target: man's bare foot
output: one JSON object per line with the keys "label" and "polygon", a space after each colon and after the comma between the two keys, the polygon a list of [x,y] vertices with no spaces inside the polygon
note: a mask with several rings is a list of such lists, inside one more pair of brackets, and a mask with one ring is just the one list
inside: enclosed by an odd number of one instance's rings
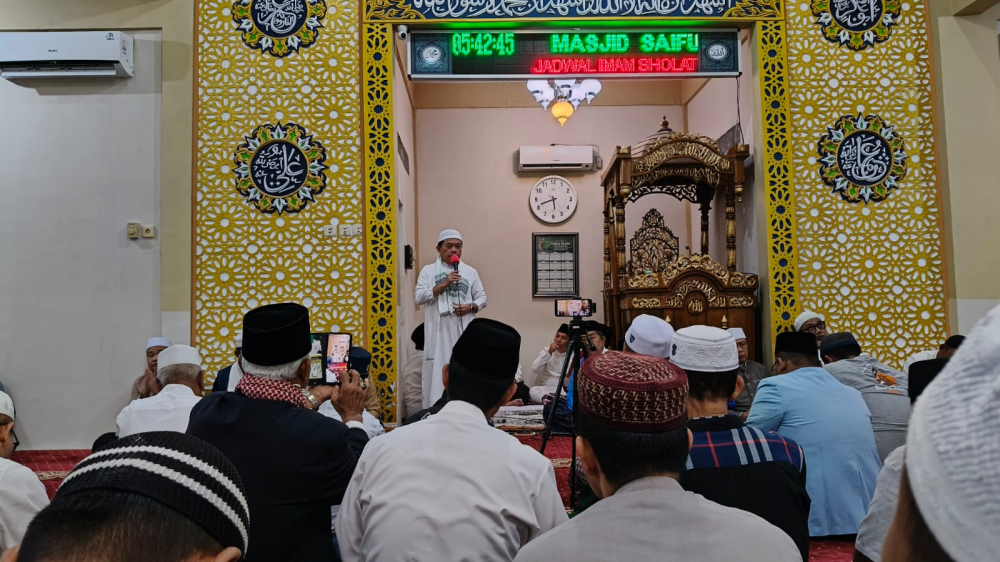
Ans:
{"label": "man's bare foot", "polygon": [[507,403],[506,406],[511,407],[519,407],[524,406],[524,404],[523,400],[519,399],[515,399]]}

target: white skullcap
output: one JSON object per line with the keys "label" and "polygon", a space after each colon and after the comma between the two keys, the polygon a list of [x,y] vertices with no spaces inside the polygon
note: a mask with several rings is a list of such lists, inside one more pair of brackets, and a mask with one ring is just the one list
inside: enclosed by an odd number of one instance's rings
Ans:
{"label": "white skullcap", "polygon": [[995,560],[1000,547],[1000,440],[997,436],[1000,431],[1000,307],[996,307],[979,322],[961,347],[916,402],[910,421],[906,445],[906,468],[911,488],[921,515],[946,553],[956,562]]}
{"label": "white skullcap", "polygon": [[2,391],[0,391],[0,414],[5,415],[14,420],[15,415],[15,411],[12,399],[9,395]]}
{"label": "white skullcap", "polygon": [[161,352],[158,357],[157,368],[157,375],[168,367],[175,365],[195,365],[201,367],[202,359],[199,353],[195,348],[185,345],[178,344],[169,347]]}
{"label": "white skullcap", "polygon": [[679,329],[673,336],[670,359],[673,364],[683,369],[704,372],[723,372],[736,370],[739,366],[737,349],[734,337],[728,332],[719,328],[701,325]]}
{"label": "white skullcap", "polygon": [[742,328],[729,328],[728,330],[729,334],[731,334],[735,340],[747,339],[747,336]]}
{"label": "white skullcap", "polygon": [[438,244],[439,244],[448,239],[454,239],[463,240],[461,234],[457,230],[450,229],[444,230],[439,234]]}
{"label": "white skullcap", "polygon": [[240,348],[242,348],[243,342],[243,334],[242,332],[238,332],[235,337],[234,339],[235,347]]}
{"label": "white skullcap", "polygon": [[166,338],[160,337],[152,337],[147,340],[146,350],[153,347],[170,347],[172,344],[170,340]]}
{"label": "white skullcap", "polygon": [[649,315],[640,315],[633,320],[625,335],[625,341],[630,349],[636,353],[665,359],[670,357],[670,349],[671,341],[674,335],[674,331],[671,325],[662,319]]}
{"label": "white skullcap", "polygon": [[794,325],[794,330],[799,331],[804,323],[812,319],[817,318],[824,322],[825,322],[825,318],[823,315],[807,310],[795,318]]}

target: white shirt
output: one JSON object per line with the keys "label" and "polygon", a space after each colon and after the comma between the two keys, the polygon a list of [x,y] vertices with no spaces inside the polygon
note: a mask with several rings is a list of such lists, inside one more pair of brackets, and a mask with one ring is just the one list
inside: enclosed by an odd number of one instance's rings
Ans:
{"label": "white shirt", "polygon": [[[366,410],[362,412],[362,427],[371,439],[385,433],[384,427],[381,422]],[[342,418],[330,401],[325,401],[319,407],[318,412],[328,417],[343,422]],[[357,422],[348,422],[350,423],[357,424]],[[358,427],[356,426],[349,426],[350,427]]]}
{"label": "white shirt", "polygon": [[913,355],[905,362],[903,370],[907,375],[909,373],[910,366],[914,363],[921,361],[933,359],[937,358],[938,350],[926,350]]}
{"label": "white shirt", "polygon": [[122,410],[116,419],[118,437],[124,437],[135,434],[153,431],[168,431],[185,432],[188,426],[191,410],[200,399],[189,386],[178,384],[168,384],[156,395],[145,399],[133,401]]}
{"label": "white shirt", "polygon": [[532,365],[532,371],[536,374],[535,382],[535,386],[546,387],[554,390],[558,384],[565,359],[567,353],[556,351],[550,354],[547,346],[540,351],[538,356],[534,361]]}
{"label": "white shirt", "polygon": [[367,444],[346,491],[336,526],[343,561],[368,561],[433,560],[489,562],[510,561],[525,544],[567,520],[550,461],[506,433],[489,426],[483,412],[471,404],[454,399],[437,414],[415,424],[401,427]]}
{"label": "white shirt", "polygon": [[0,457],[0,552],[21,543],[29,523],[39,511],[50,503],[44,486],[31,469],[10,460]]}

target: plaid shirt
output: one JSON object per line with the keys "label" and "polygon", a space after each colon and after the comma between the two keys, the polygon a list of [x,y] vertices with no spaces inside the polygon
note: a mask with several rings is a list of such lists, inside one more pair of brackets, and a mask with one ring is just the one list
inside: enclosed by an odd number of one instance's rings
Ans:
{"label": "plaid shirt", "polygon": [[693,441],[686,467],[687,469],[700,468],[713,468],[741,466],[766,462],[788,462],[802,472],[804,465],[804,455],[800,446],[790,439],[782,437],[775,433],[766,433],[756,428],[733,422],[733,428],[713,431],[698,431],[696,423],[704,420],[723,421],[730,416],[718,416],[714,418],[699,418],[691,420]]}
{"label": "plaid shirt", "polygon": [[738,416],[730,414],[721,416],[691,419],[688,424],[693,436],[693,443],[685,470],[680,476],[681,485],[687,490],[697,493],[714,502],[755,514],[784,531],[797,544],[804,561],[809,557],[809,515],[811,502],[806,487],[806,464],[802,448],[793,440],[745,425]]}

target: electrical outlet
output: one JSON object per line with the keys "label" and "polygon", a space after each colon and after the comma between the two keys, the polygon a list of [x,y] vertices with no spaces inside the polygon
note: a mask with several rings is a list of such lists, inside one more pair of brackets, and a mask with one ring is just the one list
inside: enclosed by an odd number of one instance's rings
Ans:
{"label": "electrical outlet", "polygon": [[339,236],[344,237],[351,237],[360,236],[362,233],[362,226],[358,224],[343,224],[339,226]]}
{"label": "electrical outlet", "polygon": [[151,225],[142,226],[141,234],[142,238],[155,238],[155,227]]}
{"label": "electrical outlet", "polygon": [[322,232],[325,237],[333,238],[337,236],[336,225],[326,225],[322,227]]}
{"label": "electrical outlet", "polygon": [[140,236],[141,224],[134,222],[128,222],[126,232],[127,238],[133,240],[138,239]]}

